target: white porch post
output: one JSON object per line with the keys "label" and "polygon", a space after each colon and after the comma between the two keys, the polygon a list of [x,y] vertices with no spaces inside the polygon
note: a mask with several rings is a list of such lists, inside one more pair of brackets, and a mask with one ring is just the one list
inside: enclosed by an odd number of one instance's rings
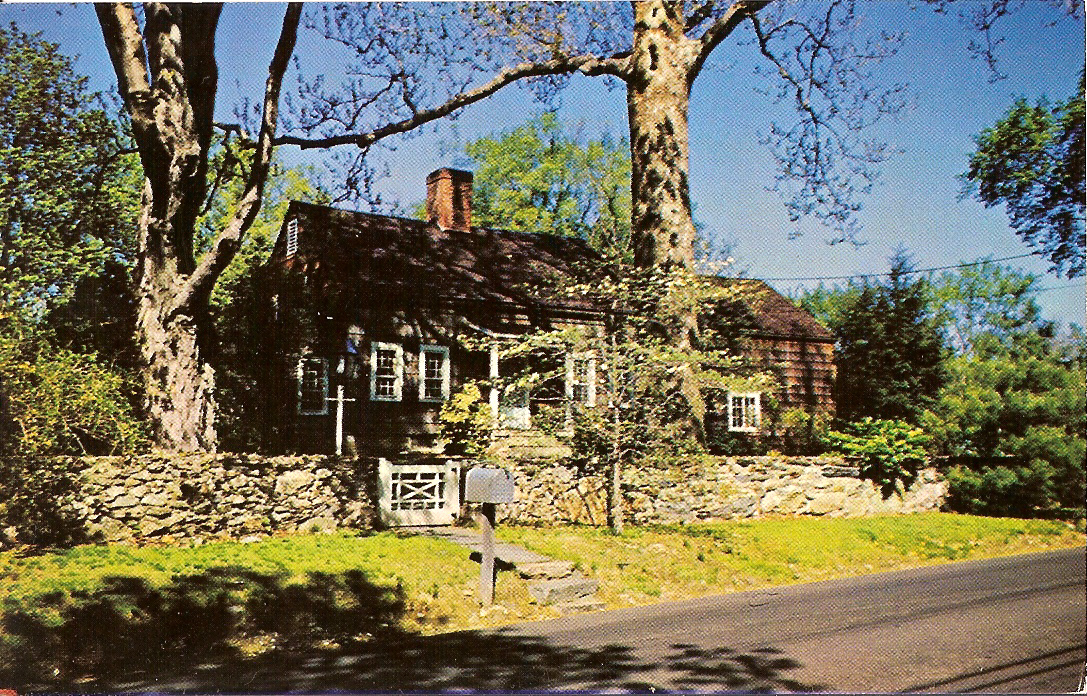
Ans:
{"label": "white porch post", "polygon": [[342,456],[343,446],[343,433],[344,403],[356,401],[353,399],[344,398],[344,386],[340,383],[337,387],[337,393],[335,398],[330,398],[327,400],[336,402],[335,431],[335,440],[336,456]]}
{"label": "white porch post", "polygon": [[497,425],[499,418],[499,390],[497,386],[497,380],[499,376],[499,358],[498,347],[491,344],[489,356],[489,375],[491,382],[491,386],[489,392],[489,399],[492,421]]}

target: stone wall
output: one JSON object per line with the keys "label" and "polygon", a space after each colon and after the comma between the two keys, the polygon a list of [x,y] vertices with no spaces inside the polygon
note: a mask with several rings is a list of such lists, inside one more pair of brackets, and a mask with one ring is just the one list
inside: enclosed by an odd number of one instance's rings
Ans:
{"label": "stone wall", "polygon": [[79,470],[77,493],[64,502],[83,524],[88,539],[122,541],[170,537],[196,539],[223,537],[236,538],[279,531],[327,530],[342,527],[371,527],[374,520],[373,490],[376,473],[370,463],[321,456],[263,457],[252,455],[149,455],[131,458],[103,457],[72,460]]}
{"label": "stone wall", "polygon": [[[884,499],[875,483],[860,479],[858,469],[835,457],[723,457],[699,459],[677,467],[624,471],[622,484],[625,520],[636,524],[681,523],[713,519],[738,519],[774,515],[855,516],[888,513],[906,513],[940,509],[948,487],[933,469],[924,469],[912,485]],[[575,523],[598,525],[606,524],[606,489],[603,475],[578,476],[572,468],[543,462],[513,465],[519,499],[515,504],[498,506],[499,517],[508,522],[560,524]]]}
{"label": "stone wall", "polygon": [[[321,456],[270,457],[202,454],[68,459],[66,468],[77,471],[75,491],[59,501],[67,519],[75,519],[87,540],[132,541],[172,538],[198,539],[241,538],[268,533],[374,527],[377,522],[377,462]],[[934,510],[941,506],[947,487],[932,468],[924,470],[913,485],[884,499],[875,485],[858,477],[858,469],[839,458],[763,457],[706,457],[669,468],[624,471],[623,486],[625,520],[635,524],[678,523],[712,519],[738,519],[772,515],[854,516]],[[606,523],[606,490],[603,475],[579,476],[575,470],[552,461],[507,462],[503,463],[515,473],[518,501],[498,506],[499,519],[506,522],[602,525]],[[19,529],[4,529],[5,543],[19,543]]]}

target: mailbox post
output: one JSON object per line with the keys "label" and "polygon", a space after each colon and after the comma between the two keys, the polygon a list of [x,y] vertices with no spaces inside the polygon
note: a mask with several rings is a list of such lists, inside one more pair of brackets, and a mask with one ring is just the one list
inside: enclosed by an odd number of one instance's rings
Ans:
{"label": "mailbox post", "polygon": [[481,553],[480,596],[482,604],[489,605],[493,603],[495,580],[495,550],[494,529],[497,503],[509,503],[515,501],[515,489],[512,474],[504,469],[494,468],[474,468],[468,471],[465,482],[465,501],[481,503],[481,511],[477,518],[481,527],[483,546]]}

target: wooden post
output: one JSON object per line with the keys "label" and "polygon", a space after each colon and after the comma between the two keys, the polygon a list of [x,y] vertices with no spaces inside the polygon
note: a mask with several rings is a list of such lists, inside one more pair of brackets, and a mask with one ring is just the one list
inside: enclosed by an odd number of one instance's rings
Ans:
{"label": "wooden post", "polygon": [[481,512],[478,517],[482,533],[482,550],[480,584],[480,593],[481,601],[484,606],[489,606],[493,603],[495,584],[495,549],[494,530],[496,511],[495,504],[483,502],[481,506]]}
{"label": "wooden post", "polygon": [[489,377],[491,382],[491,386],[489,392],[489,402],[491,413],[492,423],[496,428],[499,424],[500,412],[500,395],[497,386],[497,382],[499,375],[499,353],[497,345],[491,345],[489,353]]}
{"label": "wooden post", "polygon": [[344,386],[341,384],[337,386],[337,394],[334,399],[330,398],[327,400],[336,402],[335,431],[335,450],[336,456],[342,456],[343,442],[343,434],[344,402],[354,402],[356,400],[344,398]]}
{"label": "wooden post", "polygon": [[343,436],[343,416],[344,394],[344,388],[342,384],[337,386],[337,394],[336,429],[335,433],[336,441],[336,456],[342,456]]}

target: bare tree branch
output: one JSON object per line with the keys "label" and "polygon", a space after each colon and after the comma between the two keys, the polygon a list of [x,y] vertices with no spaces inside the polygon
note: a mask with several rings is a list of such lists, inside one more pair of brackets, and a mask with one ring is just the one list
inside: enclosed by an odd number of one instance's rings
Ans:
{"label": "bare tree branch", "polygon": [[488,82],[476,88],[461,92],[439,106],[427,109],[420,109],[411,104],[413,115],[409,118],[382,126],[366,133],[346,133],[333,136],[313,138],[294,136],[281,136],[275,139],[275,145],[294,145],[304,149],[333,147],[343,145],[353,145],[364,148],[392,135],[408,132],[428,123],[447,116],[458,110],[492,95],[504,87],[521,79],[579,72],[586,75],[609,75],[621,78],[625,76],[625,59],[621,57],[602,59],[592,56],[577,56],[532,63],[523,63],[502,71]]}
{"label": "bare tree branch", "polygon": [[153,121],[150,82],[147,70],[147,59],[144,49],[143,40],[135,13],[131,5],[96,3],[95,8],[109,55],[118,79],[118,86],[120,93],[127,104],[134,131],[137,135],[148,128]]}
{"label": "bare tree branch", "polygon": [[[769,4],[773,0],[739,0],[731,5],[728,10],[711,25],[702,35],[698,42],[697,54],[691,65],[688,78],[688,87],[693,84],[708,57],[724,39],[728,37],[745,18],[754,15]],[[688,22],[688,28],[692,23],[699,24],[704,20],[693,21],[697,18],[692,17]]]}
{"label": "bare tree branch", "polygon": [[188,307],[193,301],[206,299],[218,277],[234,257],[244,235],[252,224],[259,210],[274,148],[274,138],[278,117],[278,106],[283,77],[294,49],[303,3],[290,3],[286,11],[280,36],[269,70],[263,106],[263,117],[255,154],[244,192],[227,227],[219,234],[189,279],[177,302],[177,308]]}

